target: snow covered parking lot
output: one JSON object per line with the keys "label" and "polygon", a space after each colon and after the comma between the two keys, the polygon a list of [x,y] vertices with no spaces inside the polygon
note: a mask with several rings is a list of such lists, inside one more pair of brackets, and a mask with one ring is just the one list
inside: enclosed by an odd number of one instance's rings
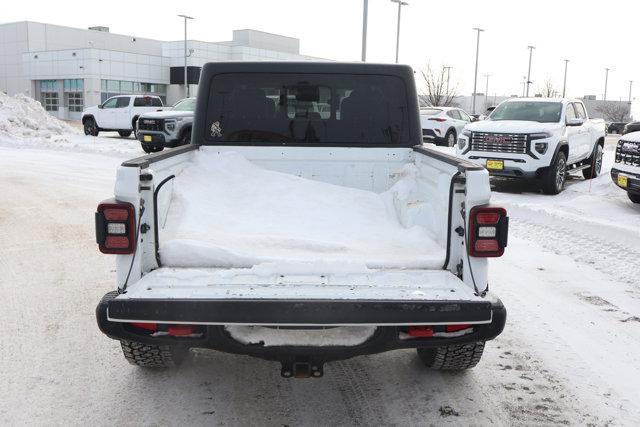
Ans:
{"label": "snow covered parking lot", "polygon": [[491,263],[490,286],[503,300],[509,313],[505,332],[489,344],[479,367],[457,376],[424,370],[413,351],[399,351],[327,364],[323,379],[294,381],[281,379],[276,363],[206,351],[197,351],[189,363],[173,371],[145,371],[125,363],[117,343],[102,336],[95,323],[94,309],[101,296],[115,286],[114,258],[99,254],[94,243],[93,213],[98,202],[111,194],[117,164],[142,153],[135,139],[91,138],[65,131],[53,137],[39,134],[19,138],[0,134],[0,175],[5,201],[0,207],[0,287],[3,297],[0,324],[3,348],[0,364],[0,424],[142,424],[146,425],[265,424],[271,425],[366,424],[596,424],[640,424],[640,281],[637,271],[640,258],[640,206],[633,206],[608,176],[616,138],[607,138],[603,175],[592,182],[573,178],[560,196],[544,196],[512,182],[495,182],[494,200],[507,208],[511,217],[510,243],[505,256]]}

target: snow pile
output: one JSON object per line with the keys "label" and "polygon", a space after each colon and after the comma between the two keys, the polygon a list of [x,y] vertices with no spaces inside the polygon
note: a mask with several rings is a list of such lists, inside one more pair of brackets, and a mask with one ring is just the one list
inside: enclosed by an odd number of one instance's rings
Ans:
{"label": "snow pile", "polygon": [[0,138],[38,139],[55,140],[53,141],[67,140],[67,135],[79,133],[78,131],[65,123],[49,114],[38,101],[22,94],[18,94],[14,96],[8,96],[0,91]]}
{"label": "snow pile", "polygon": [[410,167],[403,169],[403,176],[394,187],[381,194],[319,182],[260,168],[235,152],[218,153],[213,150],[201,150],[195,153],[195,157],[175,179],[172,197],[163,233],[160,239],[160,255],[164,265],[175,267],[231,267],[246,268],[266,262],[287,263],[305,261],[325,263],[338,267],[347,263],[363,265],[369,268],[440,268],[444,260],[445,250],[437,244],[425,228],[417,226],[405,227],[401,225],[391,202],[391,194],[408,192],[415,181]]}

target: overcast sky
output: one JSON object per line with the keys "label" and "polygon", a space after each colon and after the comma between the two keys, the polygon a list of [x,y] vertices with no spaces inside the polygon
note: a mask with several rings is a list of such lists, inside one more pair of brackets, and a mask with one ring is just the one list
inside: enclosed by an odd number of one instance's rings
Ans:
{"label": "overcast sky", "polygon": [[[611,68],[607,99],[628,99],[629,80],[638,80],[636,91],[640,97],[640,61],[632,35],[638,28],[640,2],[615,0],[593,2],[576,0],[475,0],[406,0],[411,4],[403,8],[399,61],[420,69],[429,61],[433,67],[452,66],[451,79],[458,84],[459,94],[472,94],[476,40],[473,26],[487,29],[481,34],[478,79],[478,92],[485,92],[485,74],[490,74],[489,94],[507,95],[521,93],[523,77],[527,72],[529,44],[535,45],[532,70],[532,94],[549,78],[558,90],[562,89],[565,58],[570,58],[567,89],[567,96],[597,95],[600,99],[604,91],[605,67]],[[29,20],[84,28],[93,25],[109,26],[112,32],[166,40],[183,39],[183,28],[178,13],[187,13],[197,18],[189,25],[189,38],[210,41],[230,40],[232,29],[249,28],[296,37],[301,40],[301,53],[335,60],[360,61],[363,0],[273,0],[191,1],[170,2],[138,0],[132,1],[8,1],[3,2],[1,18],[5,22]],[[387,0],[369,0],[368,61],[393,62],[395,58],[395,41],[397,5]]]}

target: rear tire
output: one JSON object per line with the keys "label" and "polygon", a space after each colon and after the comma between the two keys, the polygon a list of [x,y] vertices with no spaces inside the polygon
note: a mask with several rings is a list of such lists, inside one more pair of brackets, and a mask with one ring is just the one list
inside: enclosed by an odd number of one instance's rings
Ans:
{"label": "rear tire", "polygon": [[168,368],[178,366],[185,358],[188,354],[188,349],[174,347],[166,345],[155,345],[126,340],[120,340],[123,353],[128,362],[134,365],[150,368]]}
{"label": "rear tire", "polygon": [[559,194],[563,189],[566,178],[567,170],[566,157],[564,153],[560,151],[557,155],[555,160],[546,171],[542,174],[542,189],[545,194],[554,195]]}
{"label": "rear tire", "polygon": [[85,119],[83,123],[84,131],[85,135],[92,136],[98,136],[99,132],[99,130],[96,123],[94,119],[90,117],[90,118]]}
{"label": "rear tire", "polygon": [[118,131],[118,133],[121,137],[125,138],[129,137],[132,133],[132,131]]}
{"label": "rear tire", "polygon": [[445,145],[449,147],[454,147],[456,142],[456,133],[454,130],[450,130],[446,133],[445,138]]}
{"label": "rear tire", "polygon": [[[585,179],[592,179],[600,175],[602,166],[602,160],[603,152],[601,144],[596,144],[596,147],[594,147],[594,151],[591,156],[588,160],[590,167],[582,171],[583,175]],[[594,161],[594,156],[595,158],[595,164]]]}
{"label": "rear tire", "polygon": [[429,368],[437,370],[463,370],[475,367],[481,359],[486,342],[475,342],[475,343],[452,345],[434,348],[418,348],[417,353],[424,365]]}
{"label": "rear tire", "polygon": [[633,203],[640,204],[640,194],[627,193],[627,194],[629,198]]}

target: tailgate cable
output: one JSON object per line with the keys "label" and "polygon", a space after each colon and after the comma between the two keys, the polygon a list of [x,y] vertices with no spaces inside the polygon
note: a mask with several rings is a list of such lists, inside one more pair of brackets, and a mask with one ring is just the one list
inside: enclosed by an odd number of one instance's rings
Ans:
{"label": "tailgate cable", "polygon": [[129,269],[124,283],[122,289],[123,290],[118,293],[123,294],[126,290],[127,286],[135,259],[136,255],[138,251],[137,249],[139,234],[140,234],[141,220],[145,210],[144,203],[144,199],[141,199],[140,204],[140,210],[138,220],[138,225],[136,228],[135,238],[136,246],[136,250],[133,254]]}
{"label": "tailgate cable", "polygon": [[477,287],[470,260],[469,251],[469,230],[467,230],[466,214],[464,201],[460,212],[463,220],[463,224],[466,231],[465,240],[465,245],[467,262],[469,267],[470,276],[471,276],[474,289],[476,295],[482,297],[486,296],[488,289],[488,284],[483,292],[480,292]]}

